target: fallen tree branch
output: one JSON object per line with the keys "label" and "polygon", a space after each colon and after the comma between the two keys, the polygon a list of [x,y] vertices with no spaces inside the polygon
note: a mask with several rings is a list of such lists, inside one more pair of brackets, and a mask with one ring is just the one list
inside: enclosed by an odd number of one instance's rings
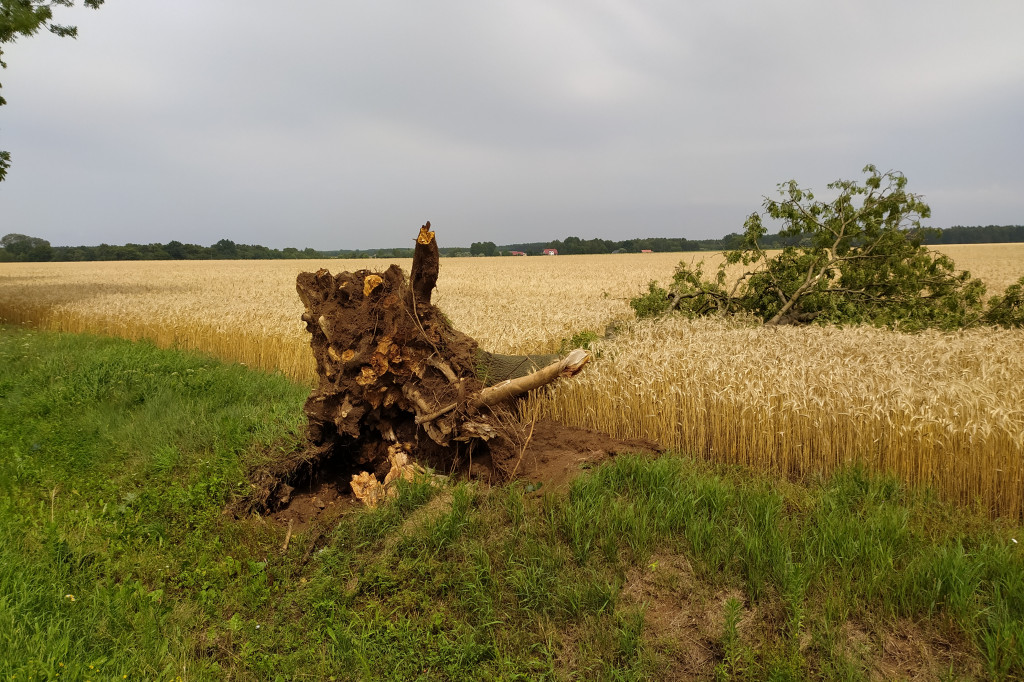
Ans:
{"label": "fallen tree branch", "polygon": [[[484,389],[469,402],[473,408],[496,405],[552,382],[561,377],[571,377],[580,371],[591,359],[590,353],[583,349],[576,349],[566,357],[528,375],[514,379],[507,380],[496,385]],[[419,414],[414,421],[418,424],[425,424],[449,413],[457,407],[459,403],[452,403],[427,414]],[[409,396],[421,407],[421,412],[425,412],[425,405],[420,396]]]}
{"label": "fallen tree branch", "polygon": [[516,379],[510,379],[493,386],[483,389],[472,402],[474,407],[491,406],[508,400],[549,383],[560,377],[570,377],[576,374],[589,362],[592,357],[589,352],[583,349],[575,349],[568,356],[533,373]]}

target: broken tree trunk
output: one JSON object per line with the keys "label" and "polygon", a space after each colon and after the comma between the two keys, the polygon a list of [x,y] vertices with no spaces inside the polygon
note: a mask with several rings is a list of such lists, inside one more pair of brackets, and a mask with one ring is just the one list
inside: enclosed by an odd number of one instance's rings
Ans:
{"label": "broken tree trunk", "polygon": [[454,328],[430,301],[440,271],[437,243],[428,221],[417,235],[412,271],[408,280],[396,264],[381,272],[362,271],[333,274],[325,270],[298,275],[297,290],[305,309],[303,315],[317,367],[318,383],[305,404],[311,444],[351,460],[353,471],[370,470],[381,480],[390,467],[388,453],[396,444],[421,463],[443,471],[456,469],[471,452],[491,455],[497,473],[510,474],[517,424],[506,404],[518,395],[579,371],[591,357],[583,349],[529,374],[486,387],[477,372],[481,355],[475,340]]}

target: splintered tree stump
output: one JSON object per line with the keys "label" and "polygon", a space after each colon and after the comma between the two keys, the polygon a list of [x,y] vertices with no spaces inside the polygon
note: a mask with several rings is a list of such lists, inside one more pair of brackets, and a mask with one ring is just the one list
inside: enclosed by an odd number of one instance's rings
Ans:
{"label": "splintered tree stump", "polygon": [[580,350],[535,372],[486,387],[477,373],[480,354],[475,340],[454,328],[430,300],[440,270],[437,243],[428,221],[417,235],[412,271],[409,279],[396,264],[381,272],[361,271],[332,274],[325,269],[297,276],[297,292],[305,308],[302,317],[311,336],[310,344],[316,361],[318,383],[304,405],[312,447],[350,460],[353,470],[369,470],[382,480],[389,468],[388,452],[400,447],[416,461],[442,471],[458,468],[464,457],[490,455],[497,474],[509,475],[513,469],[520,426],[506,403],[522,393],[579,371],[591,356]]}

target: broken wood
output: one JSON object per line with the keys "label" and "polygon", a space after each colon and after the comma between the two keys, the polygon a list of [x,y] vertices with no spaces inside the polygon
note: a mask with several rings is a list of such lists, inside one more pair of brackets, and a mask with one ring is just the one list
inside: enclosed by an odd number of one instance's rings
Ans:
{"label": "broken wood", "polygon": [[439,275],[439,255],[434,232],[430,231],[430,223],[428,220],[421,228],[416,240],[411,277],[414,300],[417,306],[429,305],[433,290]]}
{"label": "broken wood", "polygon": [[293,527],[294,523],[294,518],[290,518],[288,524],[286,535],[282,548],[282,553],[287,552],[288,547],[292,536]]}
{"label": "broken wood", "polygon": [[408,455],[402,446],[396,444],[388,447],[388,459],[391,467],[383,482],[368,472],[364,472],[352,476],[351,485],[354,496],[369,507],[375,507],[383,501],[396,495],[398,490],[397,485],[398,480],[412,481],[418,476],[424,477],[433,483],[444,477],[431,474],[422,467],[410,461]]}

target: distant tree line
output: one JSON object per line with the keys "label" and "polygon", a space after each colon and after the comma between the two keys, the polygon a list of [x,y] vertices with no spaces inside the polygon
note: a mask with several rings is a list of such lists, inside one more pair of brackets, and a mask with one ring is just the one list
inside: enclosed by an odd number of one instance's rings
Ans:
{"label": "distant tree line", "polygon": [[260,245],[238,244],[226,238],[208,247],[173,240],[165,244],[160,243],[115,245],[101,244],[97,246],[53,246],[45,239],[18,234],[8,234],[0,239],[0,261],[105,261],[160,260],[290,259],[325,257],[323,253],[310,248],[302,250],[294,248],[274,249]]}
{"label": "distant tree line", "polygon": [[[948,228],[922,228],[923,243],[927,245],[944,244],[1010,243],[1024,242],[1024,226],[1019,225],[1005,226],[987,225],[989,226],[955,226]],[[719,240],[697,240],[698,250],[736,250],[742,248],[744,235],[739,233],[731,233]],[[762,248],[770,250],[780,249],[790,246],[802,246],[801,240],[807,235],[776,234],[762,236],[759,242]]]}
{"label": "distant tree line", "polygon": [[698,250],[698,242],[681,238],[640,238],[617,241],[597,238],[586,240],[571,235],[564,240],[556,240],[545,242],[520,243],[504,245],[496,248],[505,256],[511,251],[517,251],[532,255],[539,255],[546,249],[556,249],[560,255],[626,253],[639,253],[645,250],[656,252],[673,252]]}
{"label": "distant tree line", "polygon": [[[413,248],[316,250],[291,248],[276,249],[258,245],[240,244],[225,238],[208,247],[173,240],[167,243],[84,246],[53,246],[45,239],[12,233],[0,238],[0,261],[75,261],[283,259],[345,258],[413,258]],[[470,247],[440,247],[440,256],[459,257],[508,255],[515,251],[538,256],[546,249],[557,249],[561,255],[626,253],[736,250],[742,247],[744,234],[732,233],[720,239],[690,240],[683,238],[641,238],[618,241],[601,239],[583,239],[573,236],[559,240],[498,245],[490,241],[472,243]],[[924,244],[959,244],[1024,242],[1024,226],[956,226],[943,229],[925,228],[923,240]],[[762,248],[770,250],[799,245],[806,235],[774,234],[762,236],[759,242]]]}
{"label": "distant tree line", "polygon": [[1003,226],[989,225],[981,227],[972,227],[958,226],[937,230],[929,230],[925,235],[924,244],[959,244],[1024,242],[1024,225]]}

